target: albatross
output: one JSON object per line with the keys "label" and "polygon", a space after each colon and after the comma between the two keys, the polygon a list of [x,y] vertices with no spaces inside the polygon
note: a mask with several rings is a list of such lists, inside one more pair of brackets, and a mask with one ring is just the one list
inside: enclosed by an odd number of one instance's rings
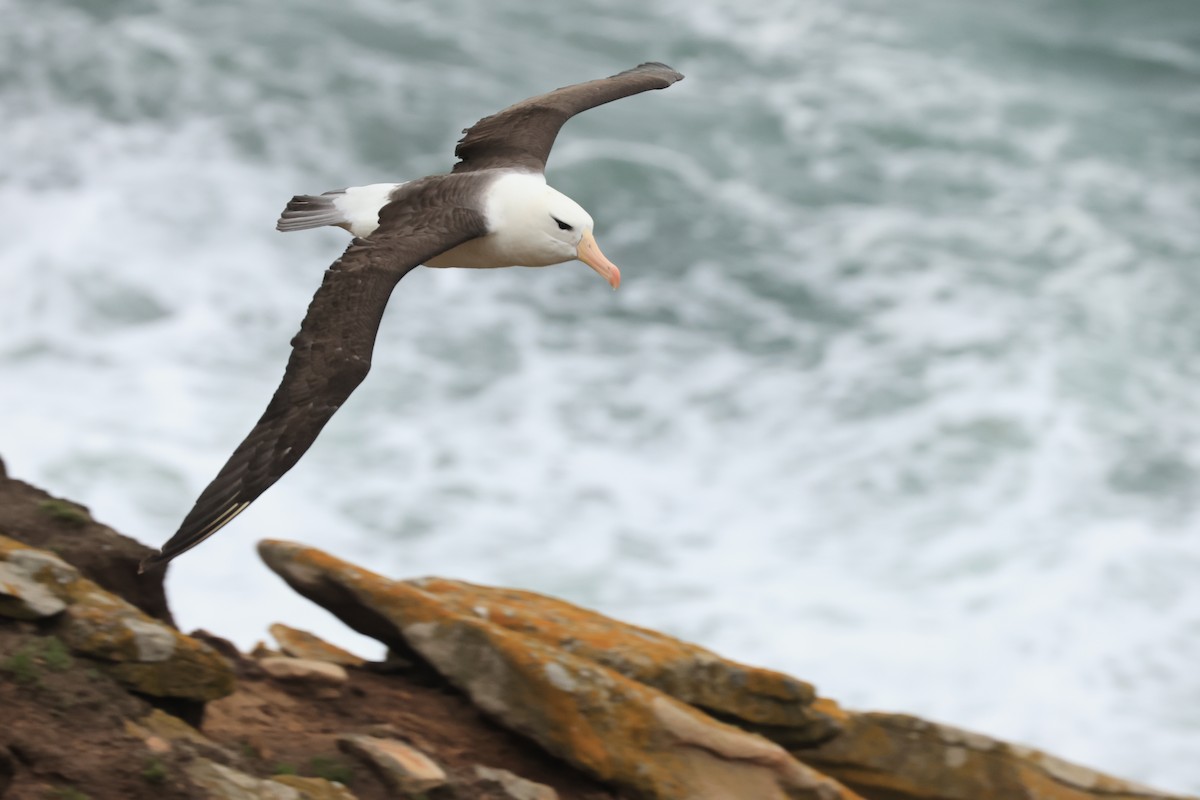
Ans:
{"label": "albatross", "polygon": [[575,84],[521,101],[464,129],[452,171],[402,183],[382,183],[292,198],[278,221],[276,229],[287,232],[331,225],[347,229],[354,237],[345,251],[327,270],[300,326],[281,382],[260,419],[203,492],[174,534],[158,552],[144,559],[138,571],[162,565],[203,542],[233,520],[298,462],[330,419],[368,374],[376,335],[390,295],[401,278],[417,266],[483,268],[518,266],[542,267],[579,259],[617,289],[621,278],[619,269],[602,253],[593,236],[593,219],[578,203],[547,185],[543,170],[559,130],[574,115],[621,98],[672,85],[684,77],[663,63],[649,62],[609,77]]}

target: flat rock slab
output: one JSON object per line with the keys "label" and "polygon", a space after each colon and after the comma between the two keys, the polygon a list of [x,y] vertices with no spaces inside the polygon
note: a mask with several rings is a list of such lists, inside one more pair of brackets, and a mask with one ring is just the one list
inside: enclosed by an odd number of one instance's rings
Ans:
{"label": "flat rock slab", "polygon": [[296,658],[326,662],[343,666],[361,666],[366,660],[325,641],[314,634],[279,623],[270,625],[269,631],[283,654]]}
{"label": "flat rock slab", "polygon": [[348,680],[345,668],[337,664],[320,661],[282,656],[273,656],[259,659],[258,663],[267,674],[276,679],[303,682],[326,686],[340,686]]}
{"label": "flat rock slab", "polygon": [[816,694],[811,684],[771,670],[745,665],[722,657],[706,649],[655,631],[631,625],[558,599],[527,591],[488,587],[438,577],[409,581],[412,585],[434,595],[461,613],[475,615],[499,626],[521,633],[610,667],[620,673],[723,718],[761,726],[789,728],[791,740],[817,743],[837,734],[836,720],[811,708]]}

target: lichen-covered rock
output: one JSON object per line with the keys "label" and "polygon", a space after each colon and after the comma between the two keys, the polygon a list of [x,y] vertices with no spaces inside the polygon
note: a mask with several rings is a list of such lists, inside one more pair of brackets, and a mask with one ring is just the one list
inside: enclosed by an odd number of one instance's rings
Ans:
{"label": "lichen-covered rock", "polygon": [[359,759],[372,769],[389,788],[396,792],[404,794],[417,794],[426,792],[446,784],[448,779],[443,769],[422,752],[399,741],[364,735],[344,735],[337,738],[337,745],[342,751]]}
{"label": "lichen-covered rock", "polygon": [[636,627],[554,598],[526,591],[488,587],[439,578],[413,580],[411,584],[432,593],[462,613],[474,614],[497,625],[525,634],[599,663],[726,720],[788,730],[789,742],[818,743],[836,734],[836,721],[812,709],[815,692],[810,684],[770,670],[745,665],[721,657],[708,650],[652,630]]}
{"label": "lichen-covered rock", "polygon": [[900,714],[858,713],[842,710],[832,701],[821,699],[818,703],[826,712],[841,718],[845,732],[819,747],[792,750],[798,758],[869,797],[885,797],[891,800],[1009,800],[1016,798],[1052,800],[1189,800],[1102,774],[1033,749],[998,741],[986,736]]}
{"label": "lichen-covered rock", "polygon": [[65,610],[67,604],[43,583],[47,580],[59,580],[62,575],[75,576],[75,570],[53,554],[4,543],[12,540],[0,541],[0,616],[23,620],[34,620],[52,616]]}
{"label": "lichen-covered rock", "polygon": [[792,759],[781,747],[761,737],[715,720],[694,708],[597,663],[478,619],[454,618],[417,623],[403,627],[409,644],[441,673],[470,696],[478,707],[510,728],[535,740],[546,750],[603,781],[617,785],[634,796],[659,800],[786,800],[849,800],[858,796]]}
{"label": "lichen-covered rock", "polygon": [[209,701],[231,694],[235,685],[235,674],[229,662],[207,645],[147,616],[130,604],[104,591],[90,581],[82,579],[72,587],[72,601],[63,616],[59,635],[74,652],[100,661],[107,671],[130,689],[150,696]]}
{"label": "lichen-covered rock", "polygon": [[[529,592],[492,588],[435,578],[412,581],[391,581],[310,548],[287,542],[266,540],[258,545],[261,558],[300,592],[333,612],[350,626],[402,653],[409,647],[392,623],[387,622],[388,608],[407,598],[413,600],[406,613],[476,617],[597,662],[722,718],[771,729],[792,744],[816,744],[836,734],[836,721],[810,706],[815,694],[810,684],[773,671],[746,666],[721,658],[710,651],[650,630],[629,625],[559,600]],[[365,612],[353,590],[364,582],[384,581],[389,593],[373,595],[380,606]]]}
{"label": "lichen-covered rock", "polygon": [[210,647],[147,615],[130,603],[106,591],[93,582],[80,576],[78,570],[53,554],[31,548],[6,536],[0,536],[0,562],[30,579],[65,606],[58,616],[54,632],[74,653],[97,660],[105,670],[128,688],[147,695],[205,701],[224,696],[233,691],[235,679],[232,666]]}
{"label": "lichen-covered rock", "polygon": [[326,607],[354,628],[400,650],[415,651],[485,711],[506,726],[535,740],[545,749],[603,781],[618,785],[634,796],[662,800],[836,800],[849,800],[858,796],[792,759],[781,747],[765,739],[716,721],[690,706],[585,657],[567,652],[541,639],[501,627],[473,613],[466,614],[413,583],[394,582],[308,547],[272,540],[258,545],[265,562],[301,593]]}
{"label": "lichen-covered rock", "polygon": [[269,631],[278,644],[282,653],[295,658],[326,662],[347,667],[362,665],[366,660],[323,640],[312,633],[279,623],[270,625]]}

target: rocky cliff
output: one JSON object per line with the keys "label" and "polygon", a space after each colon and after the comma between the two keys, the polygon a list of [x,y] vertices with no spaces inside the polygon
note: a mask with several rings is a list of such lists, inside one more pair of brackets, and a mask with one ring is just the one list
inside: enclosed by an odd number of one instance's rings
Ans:
{"label": "rocky cliff", "polygon": [[848,711],[796,678],[737,663],[691,644],[537,594],[436,578],[394,581],[295,542],[265,541],[258,546],[262,559],[295,590],[390,649],[385,662],[369,662],[283,623],[271,627],[274,643],[246,655],[211,633],[183,634],[174,627],[159,576],[135,574],[146,549],[91,519],[86,509],[6,476],[0,464],[0,796],[6,800],[180,798],[311,800],[405,798],[432,800],[989,800],[1183,800],[1027,748],[909,716]]}

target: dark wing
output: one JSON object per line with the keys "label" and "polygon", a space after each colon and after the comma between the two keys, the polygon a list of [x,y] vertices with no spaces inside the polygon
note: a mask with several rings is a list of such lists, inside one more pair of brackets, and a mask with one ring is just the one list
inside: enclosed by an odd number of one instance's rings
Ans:
{"label": "dark wing", "polygon": [[388,299],[398,281],[415,266],[459,244],[487,233],[482,215],[466,207],[437,204],[437,192],[425,192],[419,191],[382,209],[380,227],[369,239],[355,239],[339,259],[327,270],[292,345],[293,349],[281,383],[259,421],[199,498],[177,532],[158,553],[145,558],[140,569],[163,564],[205,540],[230,521],[296,464],[327,422],[368,374],[375,337]]}
{"label": "dark wing", "polygon": [[663,63],[650,62],[610,77],[564,87],[520,102],[481,120],[464,132],[465,136],[457,144],[455,155],[462,160],[453,167],[455,173],[500,167],[522,167],[542,172],[561,126],[574,115],[609,102],[653,89],[664,89],[684,77]]}

